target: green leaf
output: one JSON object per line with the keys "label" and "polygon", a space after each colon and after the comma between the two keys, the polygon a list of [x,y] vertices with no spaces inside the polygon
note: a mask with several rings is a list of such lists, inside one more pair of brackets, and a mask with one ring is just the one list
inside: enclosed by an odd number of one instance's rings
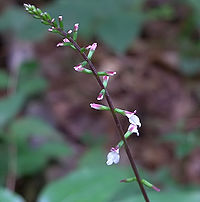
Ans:
{"label": "green leaf", "polygon": [[4,143],[2,144],[1,142],[0,146],[1,150],[0,148],[0,157],[1,161],[0,166],[0,186],[4,184],[5,182],[6,177],[8,169],[8,149],[6,144]]}
{"label": "green leaf", "polygon": [[180,132],[176,132],[167,134],[166,135],[161,137],[161,140],[168,142],[170,142],[179,143],[183,141],[185,134],[184,134]]}
{"label": "green leaf", "polygon": [[[120,1],[122,0],[103,0],[99,1],[87,0],[81,1],[83,0],[70,1],[62,0],[58,0],[48,4],[47,8],[42,10],[47,10],[50,14],[56,18],[59,15],[63,15],[65,23],[63,24],[68,28],[66,29],[71,29],[75,23],[80,22],[80,36],[91,39],[95,36],[99,37],[106,44],[111,47],[114,51],[119,52],[123,52],[129,47],[130,43],[134,41],[138,35],[144,22],[144,19],[147,19],[146,13],[144,12],[142,8],[144,1],[142,0],[136,0],[132,1],[128,0]],[[30,16],[22,9],[14,7],[4,12],[0,20],[0,30],[12,30],[12,32],[17,34],[17,36],[31,40],[35,40],[41,39],[47,32],[47,26],[42,26],[39,20],[34,19]],[[21,20],[16,23],[16,19],[23,19]]]}
{"label": "green leaf", "polygon": [[25,98],[24,94],[20,93],[7,97],[0,100],[0,127],[4,127],[11,119],[15,117],[15,115],[19,112],[23,105],[25,100]]}
{"label": "green leaf", "polygon": [[24,93],[26,96],[30,96],[34,95],[39,94],[45,90],[47,86],[47,81],[39,75],[39,66],[36,61],[29,61],[21,65],[20,70],[18,85],[18,89],[19,91]]}
{"label": "green leaf", "polygon": [[101,39],[113,49],[117,52],[124,52],[128,47],[129,49],[130,44],[134,42],[137,38],[141,29],[141,26],[143,21],[141,17],[142,16],[132,15],[126,15],[120,16],[116,15],[118,16],[113,16],[109,17],[98,26],[97,31],[97,36]]}
{"label": "green leaf", "polygon": [[1,13],[0,24],[0,31],[3,31],[12,30],[12,34],[16,34],[19,37],[23,39],[34,40],[38,40],[43,38],[47,29],[47,27],[41,24],[40,21],[37,20],[33,18],[26,13],[24,9],[17,7],[12,6],[14,7],[9,7],[2,15]]}
{"label": "green leaf", "polygon": [[23,202],[25,201],[21,198],[23,197],[18,196],[17,194],[13,193],[10,191],[6,189],[1,188],[0,191],[0,201],[3,202]]}
{"label": "green leaf", "polygon": [[46,80],[41,77],[36,77],[38,78],[34,78],[28,81],[20,86],[19,91],[21,91],[28,96],[36,95],[41,93],[44,92],[47,86],[47,84]]}
{"label": "green leaf", "polygon": [[[104,154],[100,148],[94,148],[89,151],[85,153],[79,164],[79,169],[75,171],[69,175],[61,179],[46,186],[42,191],[39,197],[38,202],[58,202],[63,201],[61,202],[76,201],[99,202],[108,201],[123,187],[127,187],[127,185],[120,183],[121,179],[128,175],[127,170],[116,165],[111,166],[107,166],[105,162],[106,160],[106,154]],[[131,190],[137,189],[137,185],[133,185]]]}
{"label": "green leaf", "polygon": [[[155,202],[170,202],[168,201],[177,202],[199,202],[200,200],[200,195],[199,191],[192,191],[180,190],[176,190],[174,191],[162,191],[158,193],[154,192],[149,192],[148,194],[150,201]],[[133,202],[131,201],[138,202],[142,202],[145,200],[138,195],[133,195],[132,197],[125,199],[117,201],[120,202]]]}
{"label": "green leaf", "polygon": [[8,86],[9,77],[7,73],[3,70],[0,70],[0,89],[6,89]]}
{"label": "green leaf", "polygon": [[180,68],[181,66],[181,72],[182,70],[183,74],[187,75],[192,76],[198,73],[200,73],[200,59],[196,57],[182,57],[181,63]]}
{"label": "green leaf", "polygon": [[14,122],[11,126],[9,132],[10,136],[10,141],[14,141],[16,143],[18,152],[18,164],[17,162],[18,168],[18,175],[20,176],[34,173],[44,168],[50,159],[56,159],[70,154],[70,149],[68,145],[64,142],[62,137],[60,133],[53,128],[47,123],[43,121],[38,118],[30,117],[25,117]]}
{"label": "green leaf", "polygon": [[121,171],[118,167],[101,167],[94,169],[88,167],[79,170],[67,176],[62,179],[52,183],[47,186],[42,192],[39,198],[38,202],[61,202],[76,201],[99,202],[106,201],[119,189],[121,185],[119,181],[120,181]]}

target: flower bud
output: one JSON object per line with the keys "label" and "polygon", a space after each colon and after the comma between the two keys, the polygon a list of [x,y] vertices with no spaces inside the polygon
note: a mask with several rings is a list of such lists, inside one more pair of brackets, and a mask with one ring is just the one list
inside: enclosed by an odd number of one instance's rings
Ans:
{"label": "flower bud", "polygon": [[63,17],[61,16],[58,17],[59,27],[63,30],[64,27],[63,22]]}

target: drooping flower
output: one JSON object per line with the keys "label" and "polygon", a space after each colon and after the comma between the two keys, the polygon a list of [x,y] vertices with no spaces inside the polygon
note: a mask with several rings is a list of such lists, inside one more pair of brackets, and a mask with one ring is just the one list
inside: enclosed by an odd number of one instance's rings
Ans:
{"label": "drooping flower", "polygon": [[58,42],[57,47],[61,47],[64,46],[64,43],[59,43]]}
{"label": "drooping flower", "polygon": [[69,43],[70,41],[66,38],[64,38],[63,41],[65,43]]}
{"label": "drooping flower", "polygon": [[95,50],[97,47],[97,43],[93,43],[91,47],[90,48],[91,51],[95,51]]}
{"label": "drooping flower", "polygon": [[129,131],[132,133],[136,133],[137,135],[138,137],[139,135],[139,131],[138,133],[137,125],[131,124],[130,123],[128,130]]}
{"label": "drooping flower", "polygon": [[84,67],[80,64],[74,67],[75,71],[80,72],[81,72],[86,68],[82,68]]}
{"label": "drooping flower", "polygon": [[134,133],[138,134],[136,135],[139,136],[139,133],[137,128],[138,126],[141,127],[141,123],[139,118],[136,114],[135,116],[136,110],[133,112],[125,111],[125,115],[128,117],[130,124],[128,130],[133,133]]}
{"label": "drooping flower", "polygon": [[112,147],[110,151],[107,156],[107,160],[106,164],[108,165],[112,165],[113,163],[116,164],[119,162],[120,158],[119,152],[119,148],[118,147],[116,148]]}
{"label": "drooping flower", "polygon": [[129,120],[130,123],[138,126],[141,127],[141,123],[139,117],[135,115],[136,111],[136,110],[133,112],[125,111],[126,116],[130,119]]}

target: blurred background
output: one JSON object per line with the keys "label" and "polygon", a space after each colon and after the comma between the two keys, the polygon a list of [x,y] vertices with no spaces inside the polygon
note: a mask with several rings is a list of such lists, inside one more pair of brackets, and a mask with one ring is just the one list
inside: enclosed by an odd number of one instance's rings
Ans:
{"label": "blurred background", "polygon": [[[35,1],[9,0],[5,1],[0,0],[0,202],[113,202],[142,202],[143,198],[136,182],[127,184],[119,183],[121,179],[133,176],[123,147],[120,152],[121,157],[119,165],[105,166],[106,156],[112,146],[116,145],[120,140],[110,112],[95,111],[91,109],[88,103],[95,102],[100,88],[92,76],[75,72],[73,67],[82,61],[79,54],[67,47],[56,48],[56,44],[63,38],[47,32],[48,26],[41,24],[39,20],[34,19],[23,10],[23,3],[29,3],[49,12],[52,17],[63,15],[66,30],[71,29],[75,23],[80,22],[80,28],[78,42],[82,47],[95,42],[99,44],[92,60],[98,71],[111,70],[118,73],[109,80],[108,88],[115,106],[119,108],[131,111],[137,110],[137,114],[141,120],[140,136],[133,135],[129,138],[128,142],[139,169],[141,176],[154,184],[161,189],[160,194],[146,187],[148,195],[153,202],[177,201],[188,202],[200,202],[200,194],[200,87],[200,2],[196,0],[103,0],[99,1],[89,0],[41,0]],[[127,118],[119,116],[125,132],[129,124]]]}

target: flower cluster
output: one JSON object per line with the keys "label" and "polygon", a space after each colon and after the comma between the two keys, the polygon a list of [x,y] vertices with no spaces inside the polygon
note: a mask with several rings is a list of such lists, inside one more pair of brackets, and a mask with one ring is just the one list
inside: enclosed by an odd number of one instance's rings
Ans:
{"label": "flower cluster", "polygon": [[[42,12],[39,8],[37,8],[33,5],[28,4],[24,4],[25,10],[35,18],[40,19],[43,24],[50,26],[48,31],[53,33],[57,33],[65,37],[63,40],[57,44],[57,47],[61,47],[68,46],[76,50],[78,50],[81,55],[84,55],[84,61],[75,66],[74,69],[75,71],[87,74],[94,74],[95,70],[89,65],[91,69],[87,69],[86,67],[90,61],[97,47],[97,43],[94,43],[85,47],[79,47],[77,43],[77,39],[79,27],[78,23],[75,24],[72,30],[71,29],[66,32],[64,31],[63,18],[62,16],[59,16],[57,21],[53,18],[46,12]],[[128,118],[130,124],[127,131],[124,135],[125,140],[134,133],[139,137],[138,127],[141,127],[141,123],[140,120],[136,114],[136,110],[133,112],[128,111],[116,108],[111,111],[120,114]],[[116,75],[116,71],[102,71],[95,73],[95,77],[96,76],[102,77],[102,88],[99,93],[97,97],[97,101],[103,100],[104,96],[107,92],[106,90],[110,76]],[[108,165],[117,164],[120,159],[120,154],[119,156],[120,148],[125,144],[122,139],[116,146],[111,148],[110,152],[108,153],[107,158],[106,164]],[[120,181],[123,182],[131,182],[137,180],[140,185],[143,184],[158,191],[160,191],[159,189],[151,184],[145,180],[141,180],[141,182],[135,177],[130,178]],[[90,105],[92,109],[110,111],[111,109],[107,106],[99,104],[91,103]],[[137,169],[133,169],[136,174]]]}
{"label": "flower cluster", "polygon": [[[129,119],[129,122],[130,124],[127,131],[124,135],[125,139],[127,139],[131,134],[136,133],[137,136],[139,136],[138,127],[141,127],[141,123],[140,120],[136,114],[136,110],[133,112],[128,111],[116,108],[115,107],[115,112],[125,116]],[[111,165],[114,163],[118,163],[120,158],[119,154],[119,150],[124,144],[123,140],[121,140],[116,147],[112,147],[110,151],[107,156],[107,165]],[[109,111],[110,111],[110,108],[106,106],[100,104],[92,103],[90,104],[91,108],[98,110]]]}

